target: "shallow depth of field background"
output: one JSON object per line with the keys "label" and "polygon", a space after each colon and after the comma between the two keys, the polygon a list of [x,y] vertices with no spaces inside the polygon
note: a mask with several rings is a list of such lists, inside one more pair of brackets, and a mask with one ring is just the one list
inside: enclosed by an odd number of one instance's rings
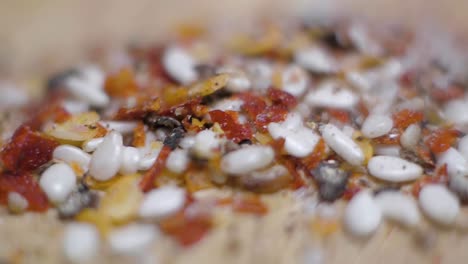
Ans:
{"label": "shallow depth of field background", "polygon": [[468,29],[467,16],[468,0],[340,0],[171,0],[56,0],[0,0],[0,70],[5,73],[14,73],[46,68],[56,68],[72,63],[89,50],[88,48],[97,45],[119,45],[127,42],[131,39],[150,40],[163,36],[172,25],[180,21],[207,21],[211,23],[226,22],[233,24],[245,22],[260,16],[280,19],[293,14],[308,15],[326,15],[349,14],[410,24],[428,24],[440,26],[445,30]]}

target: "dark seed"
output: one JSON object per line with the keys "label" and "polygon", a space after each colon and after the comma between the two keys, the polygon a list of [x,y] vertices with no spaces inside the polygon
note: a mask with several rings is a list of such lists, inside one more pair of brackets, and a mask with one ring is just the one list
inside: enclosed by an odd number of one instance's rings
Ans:
{"label": "dark seed", "polygon": [[166,116],[161,116],[155,113],[148,113],[150,114],[146,115],[143,121],[147,125],[153,130],[159,127],[165,127],[171,129],[177,128],[182,126],[181,122],[174,118]]}
{"label": "dark seed", "polygon": [[169,146],[173,151],[178,146],[180,141],[183,137],[185,133],[184,129],[181,127],[176,127],[178,128],[174,128],[171,132],[165,139],[163,143],[165,146]]}
{"label": "dark seed", "polygon": [[82,210],[93,205],[97,200],[97,195],[93,192],[83,183],[79,183],[77,187],[70,195],[65,202],[61,204],[58,208],[59,217],[65,219],[70,218],[78,214]]}
{"label": "dark seed", "polygon": [[75,76],[80,74],[78,70],[76,69],[71,69],[52,75],[47,81],[46,86],[48,90],[54,90],[59,88],[63,86],[66,79],[72,76]]}
{"label": "dark seed", "polygon": [[319,187],[319,192],[320,198],[326,201],[333,201],[341,197],[345,191],[348,180],[349,173],[346,172],[338,167],[337,164],[322,162],[317,168],[312,171],[312,174],[317,182]]}

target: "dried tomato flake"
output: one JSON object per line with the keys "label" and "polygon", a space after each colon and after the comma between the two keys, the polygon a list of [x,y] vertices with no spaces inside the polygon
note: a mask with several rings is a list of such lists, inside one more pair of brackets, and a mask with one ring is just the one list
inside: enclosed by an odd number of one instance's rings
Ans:
{"label": "dried tomato flake", "polygon": [[461,135],[460,131],[453,129],[439,129],[434,131],[433,131],[425,141],[426,144],[433,153],[439,153],[443,152],[447,150],[456,142],[457,138]]}
{"label": "dried tomato flake", "polygon": [[394,127],[395,127],[402,130],[406,129],[407,127],[414,123],[420,122],[423,120],[424,116],[422,112],[408,109],[403,109],[393,115]]}
{"label": "dried tomato flake", "polygon": [[7,170],[15,172],[15,171],[22,172],[33,171],[51,160],[53,151],[59,144],[55,140],[45,137],[41,133],[33,131],[28,126],[22,126],[16,130],[10,142],[6,144],[0,154],[0,158]]}
{"label": "dried tomato flake", "polygon": [[289,112],[287,108],[285,106],[281,105],[271,105],[266,108],[263,112],[258,115],[257,116],[255,122],[257,129],[258,129],[263,132],[266,131],[267,125],[272,122],[281,122],[285,120],[287,115]]}
{"label": "dried tomato flake", "polygon": [[209,112],[210,117],[213,122],[217,122],[224,131],[227,138],[232,140],[237,143],[243,140],[247,139],[251,140],[253,135],[249,126],[240,124],[238,122],[233,115],[233,114],[219,110],[214,110]]}
{"label": "dried tomato flake", "polygon": [[33,176],[28,173],[9,173],[5,172],[2,174],[0,174],[0,203],[6,205],[8,202],[8,194],[11,192],[15,192],[21,194],[28,202],[28,210],[40,212],[46,211],[49,207],[48,199],[41,189],[36,181]]}

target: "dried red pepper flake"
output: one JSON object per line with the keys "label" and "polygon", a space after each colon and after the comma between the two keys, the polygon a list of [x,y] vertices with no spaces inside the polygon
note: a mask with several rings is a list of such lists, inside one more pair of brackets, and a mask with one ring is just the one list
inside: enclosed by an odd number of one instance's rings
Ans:
{"label": "dried red pepper flake", "polygon": [[219,110],[214,110],[209,112],[210,117],[212,121],[218,123],[224,132],[227,138],[232,140],[237,143],[243,140],[248,139],[252,139],[253,134],[249,126],[240,124],[234,116],[230,113]]}
{"label": "dried red pepper flake", "polygon": [[296,190],[307,185],[305,181],[301,176],[298,171],[298,169],[295,163],[291,160],[286,160],[284,163],[285,167],[287,168],[289,172],[292,177],[292,180],[290,186],[293,190]]}
{"label": "dried red pepper flake", "polygon": [[0,153],[0,158],[2,161],[6,170],[14,172],[24,172],[33,171],[51,160],[53,151],[59,144],[58,142],[50,138],[44,136],[38,132],[32,131],[30,127],[26,126],[20,126],[15,132],[10,141],[4,147]]}
{"label": "dried red pepper flake", "polygon": [[245,111],[247,115],[251,120],[255,120],[257,116],[258,115],[264,111],[267,106],[266,102],[260,97],[248,92],[244,93],[239,94],[239,98],[244,102],[242,106],[243,111]]}
{"label": "dried red pepper flake", "polygon": [[341,122],[342,123],[350,123],[350,116],[348,112],[344,110],[340,109],[327,108],[326,110],[330,117]]}
{"label": "dried red pepper flake", "polygon": [[116,114],[113,119],[116,120],[142,120],[148,113],[160,111],[161,107],[161,103],[159,99],[160,98],[151,98],[134,107],[130,108],[120,108]]}
{"label": "dried red pepper flake", "polygon": [[285,106],[291,109],[297,105],[297,99],[292,95],[284,91],[277,89],[273,88],[269,88],[267,91],[267,95],[270,100],[275,104],[277,104]]}
{"label": "dried red pepper flake", "polygon": [[438,129],[434,131],[432,131],[432,132],[425,141],[425,143],[433,153],[439,153],[443,152],[447,150],[456,142],[458,137],[461,136],[461,132],[455,129]]}
{"label": "dried red pepper flake", "polygon": [[139,186],[143,192],[147,192],[154,188],[155,186],[155,180],[160,176],[163,171],[165,167],[166,161],[168,157],[171,152],[171,148],[168,146],[163,146],[155,162],[149,170],[144,174],[142,179],[139,184]]}
{"label": "dried red pepper flake", "polygon": [[27,210],[39,212],[45,212],[49,207],[49,205],[47,197],[42,190],[38,184],[36,180],[31,174],[27,173],[11,173],[5,172],[0,175],[0,203],[6,205],[8,202],[8,195],[10,192],[14,192],[18,193],[24,197],[28,202],[28,206]]}
{"label": "dried red pepper flake", "polygon": [[404,109],[394,114],[393,115],[394,127],[403,130],[405,129],[412,124],[417,123],[422,121],[424,117],[424,115],[422,112],[408,109]]}
{"label": "dried red pepper flake", "polygon": [[454,84],[448,87],[444,88],[439,88],[431,89],[431,98],[432,98],[442,103],[458,98],[461,98],[464,94],[464,89],[458,85]]}
{"label": "dried red pepper flake", "polygon": [[445,164],[441,166],[435,171],[433,176],[424,176],[416,181],[412,186],[411,191],[411,192],[414,197],[418,197],[420,192],[425,185],[430,184],[436,183],[439,184],[448,184],[449,180],[447,169],[447,164]]}
{"label": "dried red pepper flake", "polygon": [[213,225],[211,217],[208,215],[191,215],[187,213],[185,209],[176,214],[167,218],[162,220],[159,224],[159,226],[162,232],[172,237],[181,245],[185,247],[191,246],[198,242],[212,229]]}
{"label": "dried red pepper flake", "polygon": [[317,144],[314,149],[312,153],[306,157],[302,158],[300,161],[306,169],[310,171],[316,168],[320,162],[326,158],[326,145],[323,139],[321,137],[319,141]]}
{"label": "dried red pepper flake", "polygon": [[29,127],[34,130],[39,130],[42,126],[48,122],[53,122],[60,123],[64,122],[70,118],[71,116],[59,103],[55,102],[47,102],[38,107],[38,111],[33,113],[32,118],[25,122],[24,125]]}
{"label": "dried red pepper flake", "polygon": [[267,128],[267,125],[272,122],[281,122],[285,120],[287,115],[289,111],[285,106],[281,105],[271,105],[266,108],[263,112],[256,116],[255,123],[256,126],[260,131],[265,132]]}
{"label": "dried red pepper flake", "polygon": [[104,88],[107,93],[108,94],[113,97],[121,97],[125,98],[136,94],[138,90],[138,86],[135,79],[134,75],[131,69],[125,68],[114,74],[107,76],[105,81]]}
{"label": "dried red pepper flake", "polygon": [[181,117],[190,116],[201,117],[206,114],[208,113],[208,107],[204,105],[201,105],[201,98],[194,98],[196,99],[191,99],[183,103],[165,108],[160,109],[160,116]]}
{"label": "dried red pepper flake", "polygon": [[233,198],[233,200],[232,207],[235,212],[244,213],[254,214],[259,215],[264,215],[268,212],[268,208],[258,196],[254,195],[239,195]]}
{"label": "dried red pepper flake", "polygon": [[377,144],[386,145],[392,145],[399,144],[400,140],[400,136],[401,136],[400,132],[395,129],[391,129],[393,130],[389,133],[385,135],[372,139],[373,142]]}

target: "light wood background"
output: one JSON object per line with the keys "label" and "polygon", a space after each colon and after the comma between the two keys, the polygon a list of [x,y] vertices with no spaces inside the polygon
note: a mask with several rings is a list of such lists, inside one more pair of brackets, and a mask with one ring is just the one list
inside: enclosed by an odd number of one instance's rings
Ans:
{"label": "light wood background", "polygon": [[468,29],[466,14],[468,7],[468,1],[462,0],[332,0],[159,0],[0,0],[0,65],[4,71],[15,73],[25,69],[33,71],[47,66],[53,68],[75,62],[90,47],[99,43],[119,45],[132,39],[153,39],[163,36],[170,26],[179,21],[205,21],[216,23],[220,21],[243,22],[263,16],[279,18],[293,14],[325,15],[330,14],[346,13],[380,19],[413,24],[424,23],[438,24],[447,29]]}

